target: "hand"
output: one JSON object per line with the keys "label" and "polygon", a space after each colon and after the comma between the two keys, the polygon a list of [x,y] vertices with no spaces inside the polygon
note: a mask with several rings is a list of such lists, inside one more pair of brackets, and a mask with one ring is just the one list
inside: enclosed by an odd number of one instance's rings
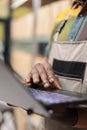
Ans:
{"label": "hand", "polygon": [[27,83],[31,84],[33,80],[34,85],[35,84],[40,84],[38,83],[42,82],[44,88],[50,88],[51,84],[52,85],[56,88],[61,89],[60,85],[59,84],[58,80],[53,71],[51,65],[47,62],[46,62],[42,64],[40,63],[36,64],[33,68],[31,72],[27,75],[26,79],[26,83]]}

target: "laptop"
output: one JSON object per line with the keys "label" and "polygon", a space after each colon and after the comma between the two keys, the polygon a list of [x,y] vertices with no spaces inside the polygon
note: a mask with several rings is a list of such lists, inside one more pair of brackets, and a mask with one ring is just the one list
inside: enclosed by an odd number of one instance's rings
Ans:
{"label": "laptop", "polygon": [[71,104],[71,106],[75,106],[81,104],[86,104],[87,102],[87,98],[86,94],[82,94],[70,92],[61,90],[59,91],[48,91],[37,89],[35,89],[35,86],[30,87],[26,87],[26,85],[25,85],[19,81],[17,77],[14,72],[3,62],[5,61],[0,60],[0,100],[8,104],[9,105],[16,106],[14,107],[19,107],[27,111],[32,111],[34,113],[47,117],[51,117],[52,114],[51,111],[52,110],[56,107],[64,106],[69,107]]}

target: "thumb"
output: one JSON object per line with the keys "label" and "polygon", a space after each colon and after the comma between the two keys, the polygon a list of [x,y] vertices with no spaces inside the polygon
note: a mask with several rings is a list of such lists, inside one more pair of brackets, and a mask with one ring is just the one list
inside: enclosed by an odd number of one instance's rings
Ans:
{"label": "thumb", "polygon": [[62,89],[62,88],[57,77],[55,75],[54,85],[56,88],[61,89]]}

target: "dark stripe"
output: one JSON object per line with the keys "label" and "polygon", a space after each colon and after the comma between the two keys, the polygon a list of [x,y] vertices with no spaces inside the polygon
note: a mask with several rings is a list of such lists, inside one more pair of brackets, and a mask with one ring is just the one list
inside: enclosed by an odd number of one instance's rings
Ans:
{"label": "dark stripe", "polygon": [[53,69],[56,75],[68,77],[73,78],[82,79],[83,81],[84,78],[84,74],[86,65],[87,64],[83,62],[69,61],[63,61],[55,59],[53,61]]}

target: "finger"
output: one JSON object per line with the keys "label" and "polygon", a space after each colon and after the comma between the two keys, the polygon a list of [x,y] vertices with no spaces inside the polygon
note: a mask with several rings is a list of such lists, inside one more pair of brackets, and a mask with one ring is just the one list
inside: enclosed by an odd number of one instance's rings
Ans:
{"label": "finger", "polygon": [[31,73],[29,73],[26,78],[25,81],[27,83],[31,82],[31,77],[32,79]]}
{"label": "finger", "polygon": [[36,68],[34,69],[33,69],[31,73],[32,73],[32,78],[34,83],[37,84],[40,82],[40,78],[38,77],[40,77],[38,72]]}
{"label": "finger", "polygon": [[50,86],[49,82],[46,71],[45,70],[42,64],[38,64],[36,67],[40,76],[42,83],[43,81],[43,86],[47,88],[48,87]]}
{"label": "finger", "polygon": [[54,82],[55,76],[51,66],[49,63],[44,63],[43,65],[46,71],[48,78],[49,82],[52,83]]}
{"label": "finger", "polygon": [[55,75],[54,85],[56,88],[61,89],[62,89],[62,88],[59,82],[57,77]]}

